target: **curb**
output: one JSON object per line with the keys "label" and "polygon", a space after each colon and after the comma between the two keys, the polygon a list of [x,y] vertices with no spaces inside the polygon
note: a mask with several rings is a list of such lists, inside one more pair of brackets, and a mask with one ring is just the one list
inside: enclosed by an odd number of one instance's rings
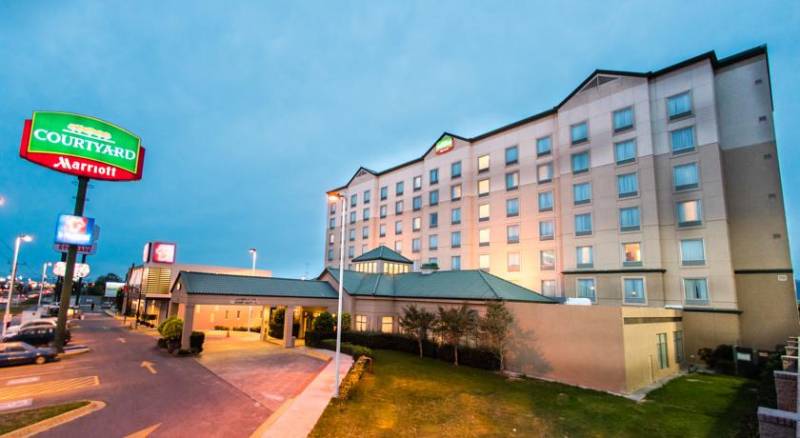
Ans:
{"label": "curb", "polygon": [[27,438],[46,431],[102,409],[106,406],[106,403],[99,401],[89,401],[91,402],[87,405],[41,421],[7,433],[0,436],[0,438]]}

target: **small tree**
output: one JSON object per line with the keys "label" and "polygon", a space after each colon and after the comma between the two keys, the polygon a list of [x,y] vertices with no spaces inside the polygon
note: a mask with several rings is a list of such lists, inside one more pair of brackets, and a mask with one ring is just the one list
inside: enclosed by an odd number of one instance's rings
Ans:
{"label": "small tree", "polygon": [[402,329],[416,339],[418,344],[420,358],[423,358],[423,342],[427,337],[428,331],[432,329],[436,320],[436,315],[422,308],[419,308],[413,304],[404,308],[404,314],[399,319],[399,324]]}
{"label": "small tree", "polygon": [[315,332],[323,333],[326,334],[333,333],[336,322],[330,312],[325,311],[321,313],[313,320],[312,327]]}
{"label": "small tree", "polygon": [[170,340],[176,340],[180,338],[182,334],[183,328],[183,321],[179,318],[174,316],[165,320],[159,325],[157,329],[163,338]]}
{"label": "small tree", "polygon": [[342,331],[343,333],[351,330],[352,324],[351,316],[350,313],[344,312],[342,314]]}
{"label": "small tree", "polygon": [[476,311],[467,307],[465,304],[458,308],[443,309],[440,305],[438,309],[437,330],[445,342],[453,346],[454,350],[454,365],[458,366],[458,345],[464,336],[474,333],[477,327],[478,315]]}
{"label": "small tree", "polygon": [[489,303],[485,316],[479,320],[478,329],[481,340],[491,349],[498,359],[500,363],[500,371],[504,370],[504,365],[505,353],[508,348],[511,338],[510,329],[513,322],[514,318],[502,301]]}

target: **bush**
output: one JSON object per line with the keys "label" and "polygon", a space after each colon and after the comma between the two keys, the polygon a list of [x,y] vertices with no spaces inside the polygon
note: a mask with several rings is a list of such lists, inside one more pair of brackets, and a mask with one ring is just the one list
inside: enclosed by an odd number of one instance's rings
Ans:
{"label": "bush", "polygon": [[192,331],[190,338],[190,349],[193,354],[198,354],[203,351],[203,347],[205,336],[204,332]]}
{"label": "bush", "polygon": [[308,330],[305,334],[305,345],[312,347],[319,347],[323,339],[329,339],[334,337],[336,335],[333,333],[323,333],[317,332],[313,330]]}
{"label": "bush", "polygon": [[322,333],[333,333],[336,325],[336,321],[330,313],[326,311],[324,311],[317,316],[313,321],[312,327],[314,331]]}
{"label": "bush", "polygon": [[339,393],[339,400],[345,400],[349,399],[363,375],[370,365],[372,360],[370,357],[364,356],[360,356],[356,361],[340,384]]}
{"label": "bush", "polygon": [[[340,351],[346,354],[353,356],[354,359],[357,359],[363,356],[373,357],[373,353],[371,349],[367,347],[356,345],[349,343],[343,342],[341,345]],[[322,348],[334,351],[336,350],[336,341],[333,339],[326,339],[322,340],[319,346]]]}
{"label": "bush", "polygon": [[168,339],[180,339],[183,329],[183,322],[181,318],[175,317],[171,317],[159,324],[158,330],[162,337]]}

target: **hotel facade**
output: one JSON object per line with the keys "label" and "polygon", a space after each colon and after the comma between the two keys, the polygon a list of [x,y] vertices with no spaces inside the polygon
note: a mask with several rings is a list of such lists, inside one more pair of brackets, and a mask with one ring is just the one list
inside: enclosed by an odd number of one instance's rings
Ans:
{"label": "hotel facade", "polygon": [[595,71],[554,108],[472,138],[446,132],[419,158],[379,172],[361,166],[347,184],[329,191],[344,196],[345,202],[329,201],[326,209],[325,266],[338,266],[340,245],[344,245],[346,267],[353,268],[352,259],[383,244],[415,262],[416,269],[427,263],[436,263],[441,270],[481,269],[547,296],[587,298],[599,306],[665,307],[682,309],[687,353],[725,343],[769,350],[799,329],[773,120],[772,99],[767,50],[762,46],[720,59],[712,51],[653,72]]}

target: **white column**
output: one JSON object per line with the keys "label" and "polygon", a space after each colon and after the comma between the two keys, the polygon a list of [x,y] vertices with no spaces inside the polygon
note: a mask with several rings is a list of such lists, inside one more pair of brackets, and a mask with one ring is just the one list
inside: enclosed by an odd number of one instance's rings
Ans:
{"label": "white column", "polygon": [[295,306],[287,306],[285,311],[284,332],[284,348],[290,348],[294,347],[294,340],[292,335],[293,319]]}
{"label": "white column", "polygon": [[183,328],[181,342],[181,349],[186,350],[190,350],[190,338],[193,328],[193,319],[195,311],[195,304],[186,304],[185,307]]}

